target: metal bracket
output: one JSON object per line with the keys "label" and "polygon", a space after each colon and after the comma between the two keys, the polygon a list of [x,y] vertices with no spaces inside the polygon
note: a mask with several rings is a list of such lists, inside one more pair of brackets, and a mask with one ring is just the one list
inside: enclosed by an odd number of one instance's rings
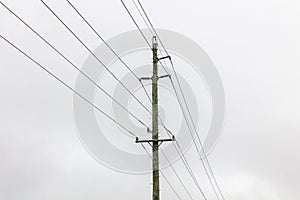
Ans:
{"label": "metal bracket", "polygon": [[158,60],[162,60],[167,58],[171,59],[171,56],[166,56],[164,57],[158,58]]}
{"label": "metal bracket", "polygon": [[159,76],[158,79],[170,77],[169,78],[172,76],[168,74],[168,75]]}
{"label": "metal bracket", "polygon": [[139,81],[146,80],[152,80],[152,77],[143,77],[139,78]]}
{"label": "metal bracket", "polygon": [[137,136],[136,139],[135,143],[149,143],[152,147],[152,143],[154,142],[158,142],[160,143],[159,146],[164,142],[176,141],[175,137],[173,134],[172,138],[168,139],[162,139],[152,140],[154,139],[148,140],[139,140],[139,139]]}
{"label": "metal bracket", "polygon": [[[139,81],[148,80],[152,80],[152,77],[143,77],[139,78]],[[168,75],[159,76],[158,79],[170,77],[169,78],[172,76],[168,74]]]}

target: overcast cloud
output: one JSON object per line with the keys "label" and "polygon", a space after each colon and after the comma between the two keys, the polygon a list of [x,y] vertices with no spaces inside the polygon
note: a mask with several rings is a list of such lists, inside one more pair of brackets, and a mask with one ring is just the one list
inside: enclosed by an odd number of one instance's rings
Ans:
{"label": "overcast cloud", "polygon": [[[300,78],[300,38],[300,2],[296,0],[248,0],[216,0],[212,1],[196,0],[178,1],[180,0],[150,1],[142,0],[155,26],[182,33],[202,46],[215,63],[223,82],[226,96],[226,119],[222,136],[214,150],[209,157],[226,198],[232,200],[298,200],[300,195],[300,158],[299,154],[300,128],[300,95],[299,90]],[[73,120],[72,94],[56,81],[18,53],[1,40],[0,45],[0,178],[0,200],[50,200],[143,199],[151,199],[151,175],[130,175],[117,172],[105,167],[93,159],[80,143]],[[38,0],[5,0],[4,2],[44,35],[80,66],[84,62],[88,54],[54,19]],[[77,73],[39,40],[2,7],[0,7],[0,33],[4,35],[44,63],[51,70],[62,77],[70,84],[74,85]],[[135,28],[119,1],[73,0],[95,27],[107,38]],[[100,43],[75,16],[65,1],[48,1],[77,32],[82,36],[91,48],[96,48]],[[209,191],[200,163],[191,149],[187,154],[200,182]],[[199,196],[187,173],[179,162],[176,167],[195,196]],[[176,199],[176,197],[162,179],[162,199]],[[166,169],[165,173],[170,178],[181,195],[186,199],[185,194],[170,169]]]}

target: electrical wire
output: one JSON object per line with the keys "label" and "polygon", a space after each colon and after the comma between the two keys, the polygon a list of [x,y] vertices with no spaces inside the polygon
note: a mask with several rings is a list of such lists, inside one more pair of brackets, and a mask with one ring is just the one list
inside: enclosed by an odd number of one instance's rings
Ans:
{"label": "electrical wire", "polygon": [[85,73],[69,59],[49,42],[40,34],[35,30],[19,16],[4,4],[5,3],[0,2],[1,5],[5,8],[20,21],[37,36],[50,47],[78,71],[91,82],[106,95],[110,98],[116,103],[130,115],[134,118],[140,123],[147,128],[149,128],[148,126],[137,117],[130,111],[126,108],[117,100],[107,92],[94,81]]}
{"label": "electrical wire", "polygon": [[198,182],[198,181],[188,162],[182,150],[182,149],[179,144],[178,141],[175,141],[176,145],[177,144],[177,148],[174,144],[176,150],[182,161],[184,165],[188,171],[191,177],[197,188],[200,192],[202,196],[205,200],[207,200],[207,198],[199,183]]}
{"label": "electrical wire", "polygon": [[[178,102],[180,106],[185,120],[191,136],[197,152],[200,157],[200,160],[204,169],[205,172],[208,178],[214,192],[218,200],[219,198],[217,194],[216,190],[212,182],[211,178],[209,174],[206,166],[203,159],[201,159],[201,155],[200,150],[198,147],[197,142],[196,144],[195,138],[192,132],[190,125],[189,125],[187,117],[185,112],[184,112],[182,104],[180,100],[179,99],[177,90],[174,89],[176,97]],[[174,84],[172,79],[170,78],[172,86],[174,87],[172,88],[175,88]]]}
{"label": "electrical wire", "polygon": [[186,192],[191,200],[194,200],[191,194],[187,188],[178,174],[170,161],[167,156],[164,152],[163,149],[160,148],[160,149],[162,153],[162,154],[167,161],[172,170],[179,181]]}
{"label": "electrical wire", "polygon": [[[205,195],[198,182],[191,170],[191,169],[188,164],[188,163],[186,164],[187,160],[186,163],[183,159],[183,162],[187,168],[193,180],[203,197],[206,199]],[[127,12],[135,24],[141,34],[143,35],[143,34],[139,26],[136,22],[134,18],[133,19],[132,15],[123,1],[121,0],[121,1]],[[172,132],[166,128],[162,122],[164,128],[166,131],[170,136],[171,137],[173,136]],[[166,72],[168,74],[169,74],[161,62],[160,62],[162,66]],[[175,148],[179,154],[180,156],[180,154],[176,146],[174,145]],[[145,40],[148,44],[148,41],[146,39]],[[184,154],[182,152],[182,154],[184,158]],[[196,147],[197,149],[197,146]]]}
{"label": "electrical wire", "polygon": [[0,35],[1,38],[7,43],[22,54],[30,60],[37,65],[51,76],[54,78],[70,90],[81,98],[87,103],[91,106],[93,107],[101,113],[106,117],[112,121],[117,124],[123,129],[131,135],[135,137],[137,136],[135,134],[113,118],[107,114],[81,94],[74,89],[62,80],[57,76],[51,72],[47,69],[41,64],[18,47],[11,42],[6,38],[4,36]]}
{"label": "electrical wire", "polygon": [[[179,86],[180,90],[182,96],[186,107],[193,126],[195,132],[199,142],[204,155],[205,155],[205,159],[209,168],[212,177],[215,183],[217,188],[223,199],[224,200],[225,200],[225,198],[216,179],[213,171],[209,161],[204,151],[203,145],[200,138],[196,128],[195,124],[193,120],[185,97],[178,77],[173,63],[170,56],[163,43],[154,27],[143,6],[140,1],[141,0],[137,0],[141,8],[149,23],[156,35],[162,46],[165,51],[165,53],[169,56],[172,68],[175,75],[176,80]],[[213,184],[207,169],[204,163],[202,163],[204,167],[206,173],[209,179],[211,185],[217,197],[218,200],[219,198],[219,197]],[[176,90],[175,86],[172,82],[173,89]],[[181,109],[183,113],[183,109],[181,107]],[[201,159],[201,154],[199,154],[199,155]],[[171,77],[170,75],[170,80],[172,80]],[[165,68],[164,68],[167,73],[168,73]],[[179,103],[179,99],[177,97],[178,101]],[[203,162],[203,159],[200,160]]]}
{"label": "electrical wire", "polygon": [[84,46],[86,50],[88,50],[91,55],[96,59],[98,63],[102,65],[113,77],[116,81],[118,81],[121,85],[136,101],[149,113],[151,113],[151,111],[135,96],[120,80],[116,75],[112,72],[108,68],[95,54],[90,48],[88,48],[86,44],[70,29],[60,18],[43,0],[41,0],[41,1],[46,8],[52,13],[69,32]]}
{"label": "electrical wire", "polygon": [[[68,0],[67,1],[68,3],[75,11],[80,17],[89,27],[98,37],[113,53],[121,62],[136,78],[140,83],[147,97],[150,102],[151,104],[152,102],[152,101],[142,81],[131,69],[124,61],[116,52],[104,39],[99,33],[91,24],[72,3]],[[162,125],[167,129],[162,120],[160,116],[159,115],[159,119]],[[137,27],[139,28],[138,24],[136,22]],[[172,135],[169,137],[171,138],[174,136]],[[126,6],[125,3],[124,5]],[[127,10],[129,11],[128,8]],[[140,31],[141,33],[141,30]]]}
{"label": "electrical wire", "polygon": [[116,52],[104,39],[96,30],[86,19],[76,7],[68,0],[67,1],[68,3],[75,11],[81,18],[90,28],[98,37],[110,50],[121,62],[133,75],[139,82],[141,85],[147,96],[147,97],[151,103],[151,99],[149,95],[146,90],[144,85],[140,79],[136,74],[124,61]]}
{"label": "electrical wire", "polygon": [[[65,86],[67,88],[84,100],[87,103],[91,106],[93,107],[109,119],[117,124],[123,129],[133,136],[136,137],[136,135],[131,131],[125,127],[120,123],[107,114],[98,107],[95,105],[81,94],[74,89],[62,80],[57,76],[44,67],[44,66],[37,61],[22,50],[11,42],[6,38],[4,36],[0,35],[1,38],[11,46],[26,57],[42,69],[55,79]],[[162,176],[166,181],[169,186],[170,186],[172,190],[178,198],[180,200],[182,200],[179,195],[169,181],[162,171],[161,172]],[[144,146],[142,143],[142,145],[148,155],[148,156],[152,157],[151,156]]]}
{"label": "electrical wire", "polygon": [[123,0],[120,0],[123,6],[134,23],[135,25],[138,29],[140,33],[146,42],[150,49],[152,49],[152,48],[149,42],[146,38],[146,37],[140,28],[136,21],[127,7]]}
{"label": "electrical wire", "polygon": [[[89,104],[95,108],[104,115],[111,120],[117,124],[131,135],[136,137],[136,135],[134,134],[114,119],[108,115],[82,95],[76,91],[56,76],[27,54],[8,40],[4,37],[0,35],[1,38],[21,53],[33,62],[40,67],[57,80],[84,100]],[[134,115],[129,111],[106,92],[89,77],[83,72],[73,63],[68,59],[52,45],[33,29],[20,18],[9,9],[1,2],[0,3],[16,16],[22,22],[35,33],[54,50],[81,73],[93,83],[113,100],[130,114]],[[42,2],[56,17],[60,21],[64,24],[69,31],[74,35],[78,41],[89,50],[100,63],[101,64],[110,72],[106,66],[102,63],[98,57],[93,54],[89,49],[74,33],[71,29],[66,26],[64,22],[54,13],[50,7],[48,7],[42,0]],[[123,1],[121,0],[121,1],[132,18],[134,21],[134,19],[127,8]],[[128,69],[134,74],[136,78],[138,78],[134,72],[123,62]],[[148,127],[143,122],[136,118],[136,116],[132,116],[135,118],[141,123],[145,126]],[[144,38],[147,42],[149,47],[151,47],[143,34],[140,29],[139,29]],[[172,189],[176,194],[179,199],[181,199],[180,198],[176,192],[173,187],[171,187]],[[122,61],[120,57],[108,46],[117,56],[121,61]],[[158,38],[159,38],[154,28],[151,23],[150,23]],[[163,174],[162,174],[165,179],[166,179],[167,183],[171,186],[169,182]],[[163,124],[164,128],[168,131],[167,132],[172,134]],[[122,86],[126,89],[125,85],[124,85],[118,80]],[[136,100],[143,106],[144,106],[137,98]],[[168,55],[169,55],[163,45],[162,45]],[[101,37],[102,36],[98,35],[99,37],[100,38],[104,41]],[[149,20],[148,16],[145,14],[148,20]],[[141,83],[145,91],[146,91],[142,83]],[[92,27],[91,28],[95,31],[93,32],[97,33]],[[160,39],[159,39],[161,44],[163,44]],[[140,15],[142,16],[141,12],[139,11]],[[127,87],[127,91],[131,93],[128,89]],[[70,0],[66,0],[71,4],[72,5],[69,1]],[[151,100],[148,94],[148,98]],[[144,13],[145,12],[143,8],[142,8]],[[173,62],[172,64],[172,65],[174,69]],[[114,74],[110,73],[115,77]],[[184,157],[182,150],[181,152]],[[213,173],[211,168],[210,168],[212,173]],[[190,194],[188,195],[192,198]],[[141,3],[138,0],[139,4]],[[139,8],[136,5],[137,9]],[[146,22],[144,18],[144,22]],[[184,187],[186,191],[187,191],[185,187]],[[187,104],[186,107],[188,108]],[[146,107],[143,108],[147,109]],[[74,8],[76,11],[75,7]],[[89,24],[87,21],[86,22]]]}
{"label": "electrical wire", "polygon": [[148,24],[145,18],[139,8],[136,2],[134,1],[136,0],[132,0],[134,4],[134,5],[138,12],[144,23],[148,29],[151,33],[152,35],[156,35],[154,33]]}

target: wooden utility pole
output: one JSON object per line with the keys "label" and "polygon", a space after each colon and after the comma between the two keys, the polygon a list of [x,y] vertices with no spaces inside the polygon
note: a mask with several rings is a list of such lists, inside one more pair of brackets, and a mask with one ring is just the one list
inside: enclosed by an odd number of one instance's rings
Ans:
{"label": "wooden utility pole", "polygon": [[160,194],[159,189],[160,191],[159,182],[159,147],[158,138],[159,140],[158,131],[158,88],[157,84],[158,80],[158,68],[157,64],[158,62],[157,51],[158,45],[155,38],[154,37],[152,43],[153,61],[153,65],[152,86],[152,141],[153,139],[152,152],[153,156],[152,157],[153,177],[153,200],[159,200],[160,198]]}
{"label": "wooden utility pole", "polygon": [[153,189],[152,200],[160,200],[160,196],[159,165],[159,146],[164,142],[171,141],[175,141],[175,136],[171,136],[173,137],[169,139],[159,139],[158,128],[158,118],[159,120],[158,113],[158,80],[161,78],[165,78],[170,76],[168,75],[158,76],[158,64],[159,60],[169,58],[169,56],[158,58],[157,52],[158,50],[158,45],[156,39],[154,35],[152,42],[153,64],[153,74],[151,78],[147,77],[140,78],[140,80],[152,80],[152,139],[150,140],[139,140],[138,136],[136,139],[136,143],[149,143],[152,147],[152,161],[153,185]]}

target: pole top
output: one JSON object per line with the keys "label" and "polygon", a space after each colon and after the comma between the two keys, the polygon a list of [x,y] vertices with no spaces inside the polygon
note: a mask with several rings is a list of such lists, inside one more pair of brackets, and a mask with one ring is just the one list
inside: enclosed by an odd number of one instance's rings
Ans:
{"label": "pole top", "polygon": [[153,49],[157,49],[158,45],[156,36],[153,36],[152,41],[152,43]]}

